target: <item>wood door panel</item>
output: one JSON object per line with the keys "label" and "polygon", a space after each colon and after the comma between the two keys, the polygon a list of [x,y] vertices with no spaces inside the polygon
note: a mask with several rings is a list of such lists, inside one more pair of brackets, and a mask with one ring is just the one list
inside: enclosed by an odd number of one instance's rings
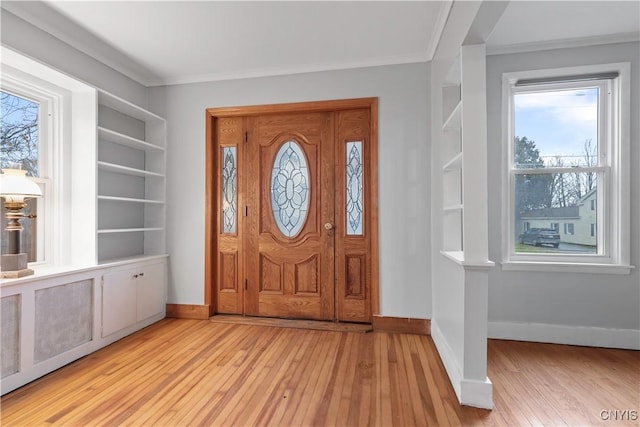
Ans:
{"label": "wood door panel", "polygon": [[231,292],[235,293],[238,292],[237,267],[237,252],[220,252],[220,268],[221,272],[220,289],[221,292]]}
{"label": "wood door panel", "polygon": [[261,253],[260,256],[260,270],[258,287],[261,294],[266,293],[275,293],[280,295],[284,295],[283,278],[283,264],[270,259],[270,257]]}
{"label": "wood door panel", "polygon": [[319,288],[318,279],[320,275],[319,255],[315,254],[300,262],[294,264],[295,273],[294,284],[294,294],[297,295],[319,295]]}
{"label": "wood door panel", "polygon": [[258,316],[298,319],[328,320],[322,314],[322,306],[317,298],[313,299],[307,298],[296,298],[273,295],[265,295],[260,297],[260,311]]}
{"label": "wood door panel", "polygon": [[353,254],[351,255],[345,255],[345,292],[344,297],[350,299],[366,299],[366,254]]}

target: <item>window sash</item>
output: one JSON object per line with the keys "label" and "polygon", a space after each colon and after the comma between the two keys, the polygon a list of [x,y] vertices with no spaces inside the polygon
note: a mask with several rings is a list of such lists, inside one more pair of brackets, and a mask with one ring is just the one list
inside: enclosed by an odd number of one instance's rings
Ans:
{"label": "window sash", "polygon": [[[517,86],[513,80],[509,86],[507,130],[507,155],[508,203],[507,240],[508,246],[507,257],[508,261],[563,262],[608,263],[612,261],[610,248],[612,235],[610,220],[610,200],[609,191],[611,176],[611,160],[609,154],[612,148],[615,126],[612,105],[613,83],[610,79],[598,81],[562,81],[523,86]],[[515,184],[517,175],[532,175],[574,173],[587,173],[594,172],[598,175],[597,208],[597,253],[590,254],[574,253],[524,253],[516,252],[516,241]],[[597,165],[593,166],[523,168],[515,165],[515,96],[522,93],[543,92],[574,89],[594,88],[598,87],[598,120]]]}
{"label": "window sash", "polygon": [[[514,128],[515,126],[515,96],[519,94],[557,91],[577,89],[598,88],[598,125],[597,158],[598,164],[594,167],[604,167],[610,164],[608,153],[611,151],[610,145],[613,139],[613,127],[611,121],[612,109],[611,111],[612,85],[612,80],[581,82],[577,81],[550,83],[520,87],[512,83],[509,98],[509,114],[510,116],[508,134],[509,134],[509,170],[541,171],[528,173],[544,173],[542,171],[552,169],[547,167],[539,168],[518,168],[515,164],[513,143],[515,136]],[[578,166],[578,168],[589,168],[585,166]],[[566,167],[569,169],[575,169],[572,167]]]}
{"label": "window sash", "polygon": [[56,103],[56,94],[40,86],[29,78],[22,78],[7,73],[2,76],[1,86],[2,91],[28,100],[38,104],[38,177],[28,177],[42,188],[42,194],[37,203],[37,217],[33,219],[26,219],[22,221],[36,221],[37,225],[36,248],[36,261],[28,263],[31,267],[38,265],[45,265],[55,263],[54,244],[56,240],[54,226],[60,219],[56,209],[57,203],[56,199],[58,192],[51,179],[55,168],[54,150],[55,138],[53,126],[53,117],[58,114],[58,103]]}

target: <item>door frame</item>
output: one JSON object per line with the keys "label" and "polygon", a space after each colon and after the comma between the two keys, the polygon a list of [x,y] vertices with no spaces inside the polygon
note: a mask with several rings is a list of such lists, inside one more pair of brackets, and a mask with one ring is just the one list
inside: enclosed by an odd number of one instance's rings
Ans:
{"label": "door frame", "polygon": [[371,219],[371,276],[370,289],[372,318],[379,314],[379,245],[378,222],[378,97],[278,104],[231,107],[206,108],[205,119],[206,128],[205,141],[205,257],[204,280],[204,304],[208,306],[209,316],[215,315],[216,301],[216,296],[214,275],[218,250],[217,245],[217,235],[219,224],[216,224],[217,218],[217,202],[220,195],[220,179],[217,166],[220,160],[217,145],[215,128],[217,119],[232,117],[288,113],[328,112],[361,109],[368,109],[370,113],[370,133],[369,137],[371,154],[368,168],[370,177]]}

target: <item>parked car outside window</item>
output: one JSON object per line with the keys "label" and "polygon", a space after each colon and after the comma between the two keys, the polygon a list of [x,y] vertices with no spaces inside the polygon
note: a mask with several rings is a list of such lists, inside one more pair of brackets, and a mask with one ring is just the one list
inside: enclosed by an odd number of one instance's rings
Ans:
{"label": "parked car outside window", "polygon": [[560,236],[557,230],[549,228],[531,228],[519,236],[520,244],[529,244],[537,246],[546,245],[550,245],[556,248],[559,246],[560,240]]}

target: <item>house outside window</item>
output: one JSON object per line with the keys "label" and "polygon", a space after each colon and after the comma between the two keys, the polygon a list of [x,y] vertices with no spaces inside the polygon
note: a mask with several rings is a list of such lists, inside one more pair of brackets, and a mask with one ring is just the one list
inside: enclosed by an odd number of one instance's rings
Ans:
{"label": "house outside window", "polygon": [[[529,72],[507,73],[503,75],[503,94],[505,167],[503,177],[503,212],[505,216],[503,238],[503,264],[532,263],[554,263],[554,268],[563,263],[628,265],[629,249],[628,229],[629,225],[628,182],[629,121],[629,64],[611,64]],[[521,244],[520,231],[529,227],[562,230],[559,246],[543,243],[538,246]]]}

